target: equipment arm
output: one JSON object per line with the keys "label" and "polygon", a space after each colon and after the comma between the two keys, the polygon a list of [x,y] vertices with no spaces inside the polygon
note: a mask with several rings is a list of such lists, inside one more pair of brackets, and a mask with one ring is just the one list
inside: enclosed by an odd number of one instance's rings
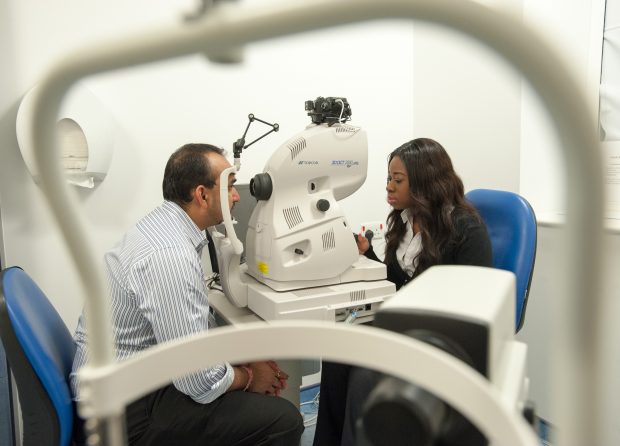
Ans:
{"label": "equipment arm", "polygon": [[[255,117],[252,113],[247,116],[249,120],[242,137],[233,143],[233,152],[236,166],[238,164],[237,161],[240,158],[242,150],[247,148],[271,133],[279,131],[279,124],[276,123],[272,124],[260,119]],[[250,126],[254,121],[258,121],[262,123],[271,127],[271,129],[247,145],[245,142],[245,138]]]}

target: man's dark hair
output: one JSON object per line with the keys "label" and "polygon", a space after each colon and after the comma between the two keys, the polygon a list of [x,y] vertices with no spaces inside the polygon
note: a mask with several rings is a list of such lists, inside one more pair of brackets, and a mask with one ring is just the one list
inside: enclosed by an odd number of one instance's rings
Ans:
{"label": "man's dark hair", "polygon": [[170,201],[174,202],[180,206],[186,205],[192,201],[191,191],[201,184],[208,188],[212,188],[215,184],[216,180],[211,171],[207,156],[208,153],[216,153],[220,155],[224,155],[224,151],[218,147],[208,144],[191,143],[183,146],[176,150],[170,157],[165,168],[163,182],[162,186],[164,199]]}

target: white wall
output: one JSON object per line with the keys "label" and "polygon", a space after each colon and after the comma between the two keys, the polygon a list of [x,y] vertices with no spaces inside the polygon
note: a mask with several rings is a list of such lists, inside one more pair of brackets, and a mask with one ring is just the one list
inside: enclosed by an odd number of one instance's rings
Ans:
{"label": "white wall", "polygon": [[[566,198],[565,193],[566,183],[564,161],[559,141],[547,112],[529,85],[524,82],[523,89],[521,116],[521,158],[520,191],[530,202],[539,216],[565,214]],[[596,48],[592,48],[591,33],[592,16],[601,0],[524,0],[524,20],[552,45],[563,58],[569,68],[589,93],[593,110],[598,106],[597,89],[593,91],[591,59],[596,59]],[[566,75],[559,71],[558,76]]]}
{"label": "white wall", "polygon": [[[164,165],[171,152],[186,142],[209,142],[229,148],[245,129],[248,113],[279,124],[281,130],[245,151],[240,180],[247,181],[263,167],[270,154],[279,144],[304,128],[310,122],[304,110],[304,101],[321,95],[344,96],[349,99],[353,112],[352,124],[362,126],[368,131],[370,167],[367,183],[353,197],[343,200],[343,207],[352,225],[356,226],[363,221],[385,219],[386,211],[383,188],[387,153],[413,136],[413,72],[412,23],[383,23],[366,24],[258,44],[248,48],[245,63],[240,66],[219,66],[208,63],[200,56],[183,58],[88,79],[87,85],[109,111],[116,123],[113,161],[106,179],[93,190],[77,190],[82,210],[88,221],[97,253],[103,255],[137,219],[161,202],[161,182]],[[53,62],[69,50],[103,39],[140,31],[151,26],[172,23],[184,12],[192,9],[193,2],[176,3],[144,1],[128,3],[117,1],[98,4],[96,10],[79,2],[25,0],[2,3],[1,60],[4,69],[0,121],[1,160],[0,169],[0,199],[7,265],[19,265],[25,268],[49,295],[69,327],[73,329],[82,304],[82,291],[78,288],[76,273],[39,188],[30,178],[19,153],[15,133],[15,118],[20,98]],[[256,124],[248,136],[261,134],[265,130]]]}
{"label": "white wall", "polygon": [[[563,241],[563,216],[568,198],[565,192],[567,178],[564,172],[564,160],[558,138],[547,113],[528,86],[524,85],[523,102],[521,112],[521,193],[533,204],[539,219],[539,234],[536,264],[524,326],[518,337],[529,344],[528,373],[531,380],[531,393],[537,405],[539,414],[552,423],[556,420],[550,393],[553,377],[550,370],[553,359],[553,347],[549,338],[550,329],[557,315],[552,311],[556,304],[561,308],[564,296],[558,294],[555,284],[558,279],[553,273]],[[604,0],[524,0],[525,19],[548,39],[563,56],[574,74],[581,82],[594,109],[598,108],[598,86],[602,30],[601,13],[604,9]],[[620,368],[617,346],[620,335],[617,331],[608,333],[605,353],[608,362],[605,398],[604,428],[605,444],[620,444],[620,433],[615,418],[619,410],[616,397],[620,384],[618,379]],[[620,268],[620,235],[617,220],[607,219],[605,239],[603,297],[610,318],[614,321],[618,311],[618,290],[620,286],[617,273]]]}
{"label": "white wall", "polygon": [[[521,77],[500,57],[478,41],[451,30],[425,24],[416,27],[414,43],[415,64],[414,87],[414,125],[416,136],[432,137],[442,143],[452,158],[456,170],[462,177],[466,190],[481,188],[501,189],[519,192],[519,174]],[[504,8],[510,8],[513,14],[520,15],[521,1],[502,0],[493,2]]]}
{"label": "white wall", "polygon": [[[4,47],[1,54],[4,78],[2,101],[0,105],[0,140],[2,144],[0,170],[0,204],[2,211],[6,264],[23,266],[50,296],[71,330],[75,324],[81,303],[81,292],[78,287],[75,272],[38,186],[34,184],[26,169],[18,149],[15,133],[15,119],[20,98],[39,78],[50,65],[63,54],[78,47],[125,32],[138,30],[149,24],[171,22],[175,12],[163,2],[134,2],[128,6],[108,4],[108,8],[98,8],[78,2],[28,2],[2,2],[2,24],[0,41]],[[90,193],[80,193],[80,201],[90,222],[99,250],[117,240],[120,227],[131,223],[132,216],[118,203],[122,201],[129,209],[136,208],[135,200],[142,182],[133,180],[120,186],[115,181],[123,176],[123,164],[134,160],[135,150],[125,150],[130,157],[115,156],[110,174],[113,179]],[[117,152],[123,153],[123,148],[131,147],[130,135],[120,130],[117,135]],[[136,194],[127,194],[127,185],[132,186]]]}
{"label": "white wall", "polygon": [[[524,82],[521,109],[520,192],[534,207],[539,223],[537,257],[532,281],[524,326],[518,337],[529,345],[528,372],[531,382],[531,395],[536,404],[539,415],[551,423],[556,419],[550,393],[553,378],[550,374],[553,351],[548,335],[554,316],[552,310],[554,303],[563,299],[555,292],[553,270],[559,254],[556,248],[561,241],[561,226],[545,224],[550,221],[560,221],[566,209],[566,187],[565,164],[559,140],[547,111],[529,85]],[[575,75],[581,79],[585,89],[588,78],[588,65],[590,46],[591,0],[524,0],[524,20],[549,42],[560,53]]]}
{"label": "white wall", "polygon": [[[561,307],[564,296],[558,294],[555,285],[557,279],[552,273],[562,241],[562,226],[551,222],[562,222],[567,199],[565,192],[566,182],[559,142],[550,125],[550,120],[529,90],[524,96],[522,114],[521,191],[534,205],[542,221],[539,230],[538,254],[525,325],[518,337],[528,343],[530,365],[528,369],[532,387],[532,394],[538,406],[539,414],[553,423],[556,419],[549,390],[552,386],[553,377],[550,372],[553,350],[548,334],[556,316],[553,311],[554,305]],[[550,37],[571,63],[576,73],[580,77],[594,107],[598,106],[598,83],[602,26],[600,14],[605,2],[600,0],[546,1],[525,1],[526,11],[530,20],[549,32]],[[604,409],[601,422],[604,444],[620,444],[620,430],[615,419],[619,411],[617,395],[620,388],[620,360],[617,347],[620,336],[617,329],[613,328],[605,338],[604,352],[607,363],[604,380]],[[620,311],[618,298],[620,286],[617,273],[620,268],[620,232],[617,218],[608,212],[609,218],[605,220],[606,227],[602,295],[611,326],[617,328],[616,318]]]}
{"label": "white wall", "polygon": [[[554,266],[557,262],[556,249],[563,241],[563,225],[543,224],[538,226],[538,246],[535,270],[528,302],[524,326],[517,337],[528,345],[528,372],[531,388],[531,395],[539,415],[553,424],[556,420],[555,414],[556,408],[552,405],[550,390],[553,386],[552,364],[554,353],[551,337],[557,315],[554,309],[561,308],[564,297],[556,292],[556,278],[554,274]],[[608,315],[611,321],[612,330],[606,334],[605,354],[609,365],[605,370],[608,388],[604,394],[605,403],[602,424],[607,441],[600,444],[615,445],[620,444],[620,430],[616,419],[620,409],[620,404],[617,396],[620,391],[620,381],[617,374],[620,369],[620,352],[617,347],[620,334],[615,322],[620,311],[620,301],[617,296],[620,285],[620,277],[617,273],[620,269],[620,235],[615,231],[607,231],[604,238],[605,252],[603,265],[605,278],[601,287]]]}

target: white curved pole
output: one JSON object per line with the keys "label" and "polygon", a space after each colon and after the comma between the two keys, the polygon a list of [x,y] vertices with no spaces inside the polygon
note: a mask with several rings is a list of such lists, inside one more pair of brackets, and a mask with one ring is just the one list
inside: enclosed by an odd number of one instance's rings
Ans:
{"label": "white curved pole", "polygon": [[228,193],[228,181],[229,175],[238,171],[238,165],[236,164],[221,172],[219,179],[220,185],[220,205],[224,223],[226,230],[226,239],[220,234],[213,238],[218,255],[219,271],[220,283],[226,297],[237,307],[247,307],[248,303],[248,291],[247,284],[244,280],[244,273],[240,264],[240,259],[243,252],[243,244],[238,238],[232,222]]}
{"label": "white curved pole", "polygon": [[54,122],[62,98],[73,83],[91,74],[197,52],[220,58],[237,55],[240,47],[250,42],[359,21],[390,18],[410,18],[437,23],[459,30],[478,39],[502,55],[525,75],[540,96],[549,111],[564,148],[568,182],[568,203],[567,230],[564,240],[568,251],[566,257],[558,260],[563,269],[553,279],[566,299],[554,313],[555,365],[553,396],[558,408],[559,444],[567,445],[599,444],[601,396],[600,379],[603,359],[600,351],[601,313],[603,305],[598,288],[599,281],[603,202],[602,163],[592,111],[580,85],[571,71],[536,33],[515,17],[470,0],[330,0],[315,0],[307,2],[290,2],[257,9],[240,6],[216,8],[202,20],[91,48],[75,53],[52,69],[44,79],[34,105],[33,134],[36,161],[44,191],[64,235],[87,293],[85,303],[87,315],[98,315],[87,318],[92,365],[103,365],[112,362],[114,356],[110,343],[110,327],[101,273],[79,215],[73,212],[75,200],[62,179],[54,133]]}
{"label": "white curved pole", "polygon": [[510,446],[535,446],[540,443],[533,430],[516,408],[507,406],[493,386],[479,373],[458,359],[423,342],[389,331],[368,327],[306,321],[286,321],[288,322],[250,323],[242,326],[220,328],[185,340],[157,346],[138,356],[118,364],[116,371],[112,374],[101,368],[84,367],[80,372],[81,391],[90,394],[89,400],[99,404],[80,404],[81,416],[104,416],[115,413],[117,406],[126,404],[155,389],[167,384],[173,378],[227,361],[237,363],[273,357],[273,346],[278,345],[278,359],[300,359],[321,357],[326,360],[342,362],[375,369],[419,384],[458,410],[469,419],[490,439],[492,444]]}
{"label": "white curved pole", "polygon": [[226,230],[226,237],[230,240],[235,254],[241,255],[243,251],[243,245],[237,236],[232,221],[228,196],[228,179],[230,174],[237,172],[237,167],[235,165],[225,169],[221,173],[219,178],[220,184],[220,203],[223,220]]}

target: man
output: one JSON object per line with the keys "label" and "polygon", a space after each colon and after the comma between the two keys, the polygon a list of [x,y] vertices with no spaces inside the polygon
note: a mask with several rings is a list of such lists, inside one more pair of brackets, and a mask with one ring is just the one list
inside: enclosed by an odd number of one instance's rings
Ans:
{"label": "man", "polygon": [[[165,168],[163,183],[164,203],[139,221],[104,258],[109,281],[116,353],[118,360],[126,359],[151,346],[204,331],[216,325],[209,308],[201,261],[201,252],[206,243],[205,228],[222,222],[219,177],[221,172],[230,166],[221,149],[207,144],[187,144],[173,153]],[[298,445],[303,429],[303,421],[297,408],[290,402],[275,396],[286,383],[287,375],[272,361],[238,365],[222,364],[175,380],[169,385],[134,402],[127,407],[126,418],[129,444],[135,446],[248,445]],[[77,345],[71,377],[71,384],[74,398],[79,399],[76,371],[87,361],[87,340],[82,314],[74,337]],[[240,199],[234,186],[235,178],[232,173],[228,179],[228,198],[231,206]],[[76,440],[82,441],[81,432],[76,432]]]}

